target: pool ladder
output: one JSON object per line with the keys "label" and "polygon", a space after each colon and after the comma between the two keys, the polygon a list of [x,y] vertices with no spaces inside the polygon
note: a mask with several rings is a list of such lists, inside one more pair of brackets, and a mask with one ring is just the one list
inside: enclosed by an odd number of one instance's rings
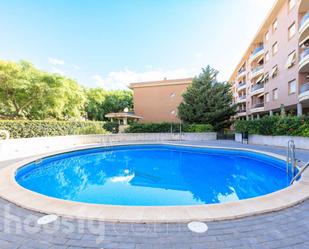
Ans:
{"label": "pool ladder", "polygon": [[297,173],[298,174],[295,174],[298,160],[296,159],[295,152],[295,144],[293,140],[289,140],[288,142],[287,157],[287,163],[286,167],[287,175],[292,177],[292,181],[291,179],[290,184],[291,186],[301,175],[309,166],[309,161],[303,166],[300,169]]}
{"label": "pool ladder", "polygon": [[290,183],[291,186],[295,181],[296,180],[300,177],[303,172],[309,167],[309,160],[299,171],[292,179]]}

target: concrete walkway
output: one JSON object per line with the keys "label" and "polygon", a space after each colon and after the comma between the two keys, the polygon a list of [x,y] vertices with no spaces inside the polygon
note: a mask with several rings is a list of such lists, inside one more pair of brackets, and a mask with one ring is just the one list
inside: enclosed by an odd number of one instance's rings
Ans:
{"label": "concrete walkway", "polygon": [[[200,234],[193,233],[187,228],[187,224],[126,224],[89,221],[60,218],[55,222],[48,225],[37,225],[37,221],[43,214],[26,210],[4,200],[0,198],[0,249],[14,248],[25,249],[62,249],[93,248],[116,249],[158,249],[162,248],[171,249],[209,249],[213,248],[220,249],[266,249],[270,248],[291,249],[309,249],[309,200],[297,206],[287,209],[272,213],[228,221],[208,222],[208,232]],[[285,149],[262,146],[244,145],[228,141],[213,141],[211,142],[195,142],[190,144],[197,144],[222,146],[243,147],[267,151],[283,155],[286,153]],[[298,150],[297,157],[304,161],[309,160],[309,152]]]}

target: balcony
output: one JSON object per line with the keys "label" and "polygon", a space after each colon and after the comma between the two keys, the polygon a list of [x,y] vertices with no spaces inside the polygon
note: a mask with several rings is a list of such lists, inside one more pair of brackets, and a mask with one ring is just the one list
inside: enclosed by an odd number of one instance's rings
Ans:
{"label": "balcony", "polygon": [[246,84],[244,81],[243,83],[239,83],[237,89],[237,91],[240,91],[246,88]]}
{"label": "balcony", "polygon": [[245,116],[246,114],[246,109],[241,109],[237,111],[237,115],[240,116]]}
{"label": "balcony", "polygon": [[240,79],[246,76],[246,68],[242,68],[238,71],[237,78],[238,79]]}
{"label": "balcony", "polygon": [[251,56],[249,60],[249,63],[251,63],[256,60],[261,59],[259,58],[263,57],[264,53],[264,46],[262,45],[258,47],[253,51],[253,54],[252,52]]}
{"label": "balcony", "polygon": [[299,102],[309,101],[309,82],[308,82],[304,84],[300,87],[300,92],[298,98]]}
{"label": "balcony", "polygon": [[260,66],[258,66],[251,71],[251,79],[253,79],[259,76],[261,76],[264,72],[264,66],[262,65]]}
{"label": "balcony", "polygon": [[299,68],[299,72],[302,73],[308,73],[309,71],[309,48],[306,48],[300,55]]}
{"label": "balcony", "polygon": [[252,87],[251,88],[251,95],[253,96],[264,92],[264,85],[263,83],[259,83],[257,84]]}
{"label": "balcony", "polygon": [[264,103],[257,103],[253,105],[251,109],[251,113],[262,112],[265,110],[264,105]]}
{"label": "balcony", "polygon": [[305,41],[304,40],[308,38],[309,34],[309,12],[307,12],[304,16],[300,22],[299,31],[299,40],[301,44]]}
{"label": "balcony", "polygon": [[237,103],[241,103],[246,102],[246,95],[241,95],[243,96],[239,96],[237,100]]}

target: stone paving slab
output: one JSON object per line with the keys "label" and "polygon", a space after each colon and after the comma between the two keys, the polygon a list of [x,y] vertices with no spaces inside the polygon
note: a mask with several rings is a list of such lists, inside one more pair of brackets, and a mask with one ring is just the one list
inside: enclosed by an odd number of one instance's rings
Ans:
{"label": "stone paving slab", "polygon": [[214,248],[218,249],[268,249],[272,248],[309,249],[309,200],[291,208],[272,213],[228,221],[207,222],[208,228],[207,233],[199,234],[191,232],[184,223],[144,224],[116,223],[68,219],[60,217],[55,223],[39,226],[36,221],[42,214],[23,209],[0,198],[0,249],[80,249],[93,248],[116,249],[164,249],[210,249]]}

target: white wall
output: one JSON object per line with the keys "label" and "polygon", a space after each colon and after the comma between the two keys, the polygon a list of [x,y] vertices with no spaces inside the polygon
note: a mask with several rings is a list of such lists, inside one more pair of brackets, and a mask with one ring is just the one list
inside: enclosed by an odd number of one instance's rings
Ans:
{"label": "white wall", "polygon": [[[294,140],[294,141],[296,148],[301,149],[308,149],[309,151],[309,138],[307,137],[284,136],[274,136],[254,135],[249,135],[248,143],[251,144],[259,145],[278,146],[283,147],[287,147],[288,141],[290,140]],[[236,134],[235,139],[235,141],[240,142],[241,142],[241,134]]]}
{"label": "white wall", "polygon": [[[48,137],[43,137],[20,139],[0,140],[0,162],[3,161],[32,156],[54,151],[72,148],[78,146],[94,144],[110,145],[111,143],[118,142],[123,142],[146,141],[152,142],[169,141],[180,141],[180,134],[162,133],[125,133],[123,134],[99,135],[66,136]],[[216,140],[216,132],[210,132],[208,133],[183,133],[181,139],[187,141],[201,141]]]}

